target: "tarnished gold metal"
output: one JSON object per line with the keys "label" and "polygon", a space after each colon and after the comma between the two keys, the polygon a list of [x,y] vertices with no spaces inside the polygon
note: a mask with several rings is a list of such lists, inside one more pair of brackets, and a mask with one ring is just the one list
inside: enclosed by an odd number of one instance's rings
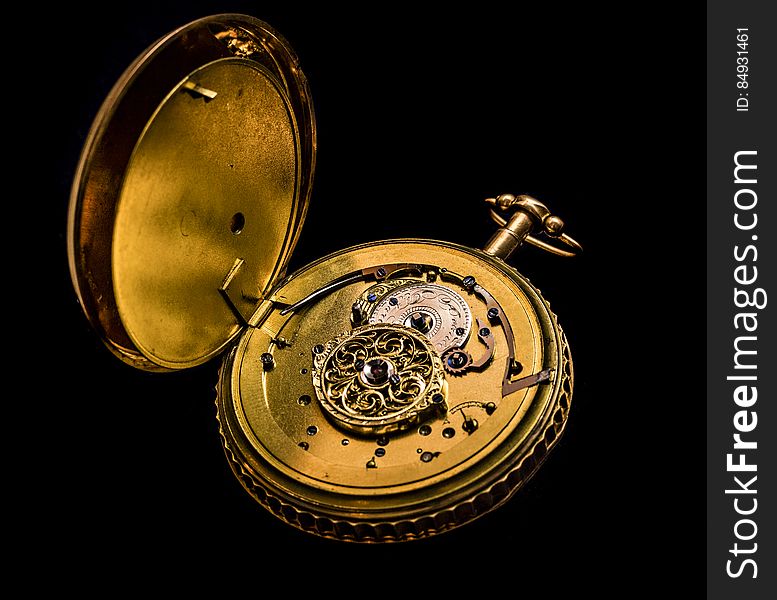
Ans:
{"label": "tarnished gold metal", "polygon": [[186,25],[155,43],[123,74],[100,109],[85,144],[73,186],[69,211],[68,242],[71,277],[85,314],[111,351],[133,366],[149,370],[176,369],[196,365],[216,356],[239,334],[261,300],[285,269],[307,210],[315,160],[316,135],[310,92],[293,51],[278,33],[261,21],[242,15],[216,15]]}
{"label": "tarnished gold metal", "polygon": [[[511,194],[503,194],[495,198],[487,198],[486,202],[493,207],[490,211],[491,217],[501,227],[486,244],[484,252],[505,259],[524,241],[559,256],[571,257],[582,251],[582,247],[579,243],[562,231],[565,224],[559,217],[552,215],[547,207],[541,202],[528,195],[515,196]],[[557,239],[573,251],[563,249],[542,240],[530,234],[539,226],[540,232]],[[513,211],[509,220],[498,213],[497,209],[503,211]]]}
{"label": "tarnished gold metal", "polygon": [[[257,327],[249,328],[225,359],[218,389],[218,413],[224,444],[233,469],[248,492],[276,515],[295,526],[320,535],[356,541],[397,541],[433,535],[473,519],[505,501],[531,476],[564,429],[571,399],[573,376],[569,348],[555,318],[537,290],[511,267],[484,252],[448,243],[424,240],[391,240],[350,248],[314,262],[278,285],[269,301],[273,304]],[[514,386],[505,395],[503,379],[511,366],[507,329],[492,325],[495,346],[492,367],[460,376],[446,376],[445,410],[430,413],[410,427],[383,437],[341,426],[317,400],[315,379],[322,376],[316,352],[326,353],[325,343],[351,328],[351,304],[375,284],[372,278],[344,278],[374,266],[416,263],[415,280],[425,282],[429,265],[434,265],[440,282],[449,274],[466,274],[496,298],[515,335],[513,353],[520,365],[509,377]],[[471,293],[461,290],[471,312],[487,323],[489,305],[476,295],[473,285]],[[290,313],[283,310],[339,279],[349,282]],[[275,365],[269,371],[259,368],[262,354],[271,353]],[[281,346],[274,342],[280,335],[290,343]],[[472,339],[465,347],[479,347],[481,342]],[[408,273],[395,271],[405,280]]]}
{"label": "tarnished gold metal", "polygon": [[566,257],[573,252],[535,238],[540,233],[577,252],[581,246],[563,232],[564,223],[535,198],[506,194],[488,200],[500,229],[481,251],[442,241],[409,239],[374,242],[333,253],[284,278],[284,271],[306,213],[315,160],[315,125],[307,83],[288,44],[266,24],[242,15],[219,15],[191,23],[154,44],[121,78],[96,118],[76,174],[69,214],[70,265],[74,286],[85,313],[110,350],[127,363],[146,370],[186,369],[224,353],[217,390],[218,427],[230,466],[249,494],[274,514],[295,527],[321,536],[360,542],[403,541],[437,534],[472,520],[503,503],[531,477],[565,428],[572,395],[573,371],[567,339],[539,291],[503,260],[524,241]]}
{"label": "tarnished gold metal", "polygon": [[321,349],[315,346],[312,373],[312,383],[321,407],[340,427],[354,432],[373,436],[405,430],[425,419],[430,412],[444,408],[446,385],[442,363],[432,343],[424,334],[405,326],[381,323],[363,326],[329,340]]}

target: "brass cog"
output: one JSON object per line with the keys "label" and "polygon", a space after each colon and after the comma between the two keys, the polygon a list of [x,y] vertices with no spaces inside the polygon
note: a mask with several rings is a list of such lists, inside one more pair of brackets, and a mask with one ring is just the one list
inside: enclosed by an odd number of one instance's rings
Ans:
{"label": "brass cog", "polygon": [[441,358],[445,371],[455,376],[459,376],[464,374],[472,363],[473,360],[470,354],[460,348],[452,348],[444,353]]}

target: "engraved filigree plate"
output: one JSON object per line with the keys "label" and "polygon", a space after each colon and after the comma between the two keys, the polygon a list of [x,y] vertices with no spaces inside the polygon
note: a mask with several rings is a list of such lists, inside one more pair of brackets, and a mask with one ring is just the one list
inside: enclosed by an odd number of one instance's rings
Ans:
{"label": "engraved filigree plate", "polygon": [[337,425],[362,434],[379,435],[408,428],[436,410],[445,408],[446,388],[442,363],[432,344],[423,334],[404,326],[388,324],[362,326],[339,336],[328,342],[314,357],[313,383],[317,397],[322,407]]}
{"label": "engraved filigree plate", "polygon": [[431,283],[413,283],[387,291],[383,297],[377,299],[368,320],[369,324],[394,323],[415,328],[426,336],[440,355],[451,348],[463,346],[469,336],[472,320],[471,312],[467,303],[457,292],[445,286]]}
{"label": "engraved filigree plate", "polygon": [[417,284],[418,279],[400,278],[399,279],[385,280],[373,285],[363,292],[357,300],[353,303],[351,321],[354,327],[365,324],[369,316],[387,293],[400,287]]}

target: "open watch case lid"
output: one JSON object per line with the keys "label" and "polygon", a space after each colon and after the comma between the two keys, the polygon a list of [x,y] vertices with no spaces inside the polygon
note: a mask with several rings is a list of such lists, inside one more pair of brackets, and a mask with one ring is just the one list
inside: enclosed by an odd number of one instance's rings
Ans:
{"label": "open watch case lid", "polygon": [[286,268],[306,214],[314,171],[316,146],[315,122],[309,86],[287,41],[262,21],[243,15],[217,15],[198,20],[172,32],[153,44],[125,71],[104,102],[86,139],[71,193],[68,222],[68,248],[71,277],[84,312],[110,350],[129,365],[152,371],[188,368],[205,362],[220,353],[242,330],[261,301]]}

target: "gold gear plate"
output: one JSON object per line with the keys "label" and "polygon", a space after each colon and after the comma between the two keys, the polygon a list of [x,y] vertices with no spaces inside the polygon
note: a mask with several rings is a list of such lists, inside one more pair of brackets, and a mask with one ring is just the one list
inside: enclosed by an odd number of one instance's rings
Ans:
{"label": "gold gear plate", "polygon": [[444,408],[446,387],[442,362],[431,341],[423,334],[405,326],[388,324],[362,326],[338,336],[324,344],[314,346],[313,353],[312,383],[320,406],[336,425],[360,434],[375,435],[405,430],[427,417],[429,413]]}
{"label": "gold gear plate", "polygon": [[[554,317],[536,290],[510,267],[476,250],[442,242],[399,240],[364,245],[331,255],[299,271],[275,291],[274,303],[255,328],[248,330],[225,361],[219,385],[219,418],[226,451],[242,483],[256,498],[291,524],[323,535],[363,541],[389,541],[421,537],[447,530],[485,511],[478,501],[494,505],[505,499],[531,475],[564,427],[571,397],[572,375],[567,343]],[[318,400],[312,378],[317,377],[316,347],[350,328],[350,306],[374,283],[362,280],[346,285],[289,315],[281,310],[347,273],[393,262],[434,264],[450,272],[471,274],[498,299],[515,332],[515,353],[521,360],[524,375],[551,369],[548,381],[501,396],[507,342],[502,328],[494,327],[495,351],[492,368],[446,379],[446,407],[401,431],[378,436],[351,431],[335,422]],[[474,315],[484,317],[485,304],[473,294],[465,296]],[[266,371],[260,366],[263,354],[272,354],[274,367]],[[343,534],[329,528],[334,522],[352,534]],[[432,514],[446,515],[441,522],[423,519]],[[471,517],[454,518],[456,510]]]}

